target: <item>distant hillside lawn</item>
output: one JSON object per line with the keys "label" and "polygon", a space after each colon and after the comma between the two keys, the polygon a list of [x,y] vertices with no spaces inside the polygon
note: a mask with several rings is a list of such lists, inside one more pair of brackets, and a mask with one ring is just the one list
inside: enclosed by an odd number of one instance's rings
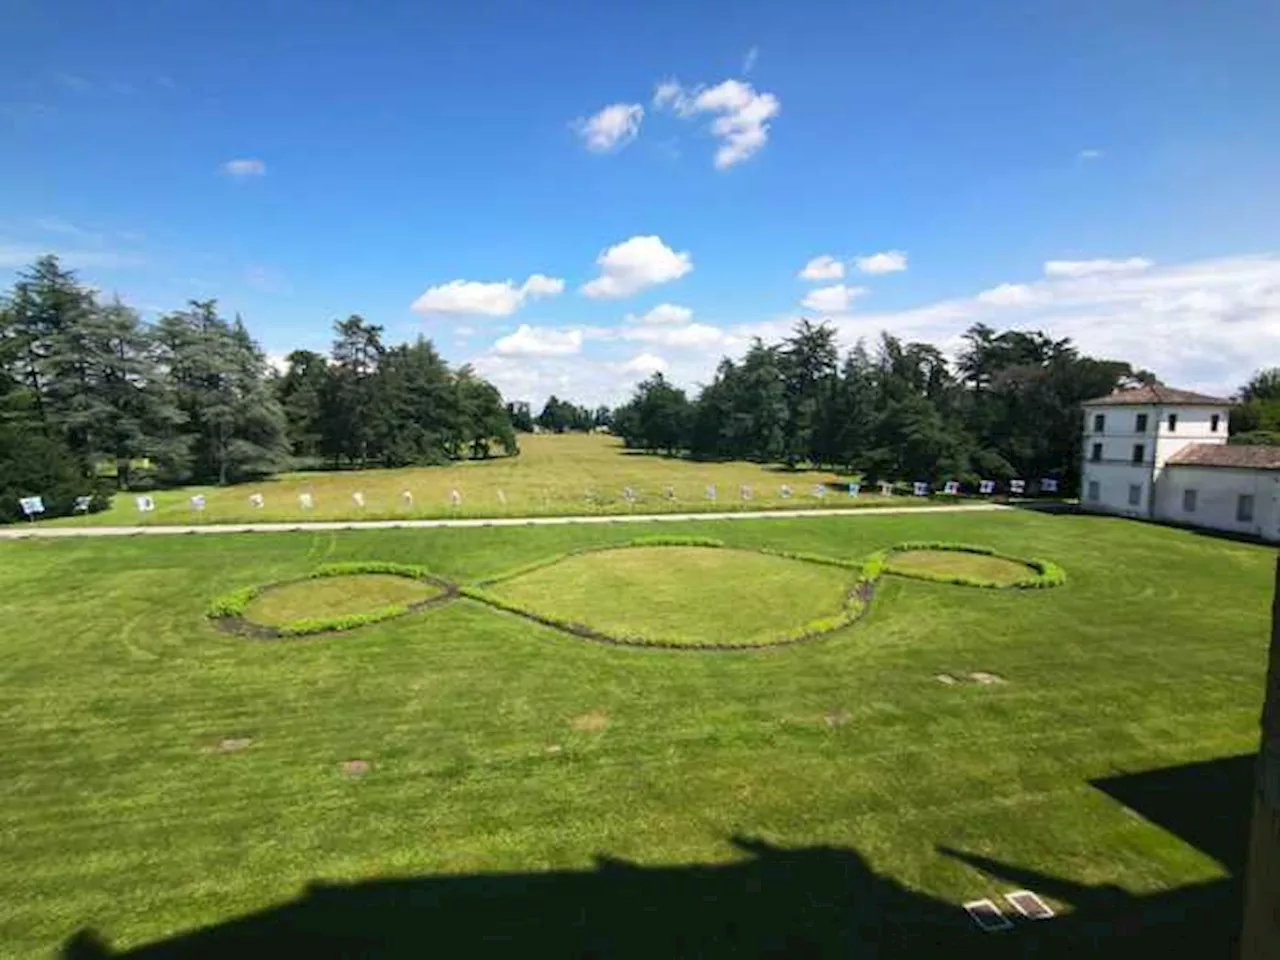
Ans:
{"label": "distant hillside lawn", "polygon": [[[826,471],[790,471],[774,466],[741,462],[707,463],[624,450],[620,440],[606,434],[522,435],[520,456],[431,467],[284,474],[264,481],[224,487],[184,488],[154,492],[155,512],[139,513],[132,493],[117,494],[111,509],[88,517],[67,518],[56,523],[100,525],[267,521],[529,516],[641,512],[676,512],[884,505],[886,499],[869,490],[854,500],[842,489],[827,487],[825,499],[813,495],[816,484],[842,484],[850,478]],[[207,499],[204,512],[193,511],[189,499],[198,493]],[[314,508],[306,511],[298,504],[300,493],[312,493]],[[900,506],[922,502],[913,497],[894,497],[891,502]],[[252,494],[262,494],[264,506],[258,509],[249,502]],[[364,494],[365,507],[357,507],[352,499],[355,492]],[[707,499],[706,487],[716,485],[716,501]],[[742,500],[741,486],[751,487],[751,500]],[[625,500],[627,486],[637,495],[635,504]],[[459,506],[451,504],[454,490],[462,496]],[[406,489],[414,496],[410,506],[402,498]],[[782,487],[791,487],[791,498],[783,497]],[[674,499],[668,499],[666,487],[673,487]]]}
{"label": "distant hillside lawn", "polygon": [[[50,957],[80,935],[68,956],[624,956],[1042,957],[1223,956],[1240,908],[1228,873],[1238,868],[1234,830],[1248,813],[1248,757],[1257,747],[1274,550],[1119,519],[1010,512],[579,526],[281,533],[0,543],[0,836],[0,953],[17,958]],[[474,584],[572,552],[652,535],[718,537],[730,548],[766,548],[852,560],[905,540],[979,544],[1010,556],[1052,558],[1068,575],[1054,590],[984,590],[884,576],[862,621],[801,645],[738,652],[625,648],[587,640],[463,598],[353,631],[285,640],[229,635],[204,615],[211,599],[242,587],[295,580],[330,562],[378,560],[420,565],[458,585]],[[508,582],[574,611],[730,638],[767,626],[757,587],[801,617],[837,604],[844,572],[815,582],[804,569],[788,595],[786,563],[699,573],[646,548],[599,580],[590,559]],[[448,471],[493,482],[536,473],[540,449],[562,443],[583,449],[582,467],[558,472],[565,492],[599,477],[600,463],[635,465],[610,483],[775,475],[743,465],[707,466],[619,456],[600,440],[550,438],[529,443],[529,459]],[[978,933],[957,905],[1024,887],[1038,891],[1064,916],[995,936]],[[297,479],[262,486],[270,504]]]}

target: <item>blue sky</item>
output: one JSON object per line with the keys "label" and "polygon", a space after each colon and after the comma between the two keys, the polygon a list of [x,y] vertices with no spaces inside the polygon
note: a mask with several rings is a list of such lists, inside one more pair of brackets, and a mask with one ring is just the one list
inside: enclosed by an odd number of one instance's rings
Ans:
{"label": "blue sky", "polygon": [[1074,2],[631,3],[519,2],[426,3],[8,0],[0,111],[0,282],[41,251],[58,251],[91,282],[154,314],[210,295],[242,314],[270,353],[328,346],[331,320],[358,311],[399,341],[423,331],[455,362],[472,361],[513,397],[566,393],[588,402],[613,401],[653,368],[692,385],[753,335],[780,336],[799,314],[830,319],[846,343],[885,330],[950,346],[969,323],[1045,328],[1094,352],[1134,360],[1183,385],[1229,391],[1266,359],[1280,360],[1280,113],[1280,7],[1269,0]]}

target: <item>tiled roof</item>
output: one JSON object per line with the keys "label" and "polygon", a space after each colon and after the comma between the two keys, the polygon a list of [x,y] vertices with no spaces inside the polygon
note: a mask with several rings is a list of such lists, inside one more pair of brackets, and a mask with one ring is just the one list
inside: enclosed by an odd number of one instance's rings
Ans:
{"label": "tiled roof", "polygon": [[1280,470],[1280,446],[1254,445],[1206,444],[1200,443],[1186,446],[1173,455],[1165,462],[1169,465],[1178,465],[1269,470]]}
{"label": "tiled roof", "polygon": [[1162,385],[1149,385],[1134,388],[1117,390],[1109,395],[1085,401],[1084,405],[1136,405],[1140,404],[1185,405],[1230,405],[1229,400],[1173,388]]}

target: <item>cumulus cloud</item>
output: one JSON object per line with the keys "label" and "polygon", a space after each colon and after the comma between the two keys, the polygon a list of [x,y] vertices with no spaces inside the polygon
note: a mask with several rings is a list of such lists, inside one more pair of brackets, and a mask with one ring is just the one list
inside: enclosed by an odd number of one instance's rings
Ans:
{"label": "cumulus cloud", "polygon": [[867,292],[865,288],[840,284],[810,290],[801,303],[804,307],[821,314],[834,314],[846,312],[853,301]]}
{"label": "cumulus cloud", "polygon": [[266,165],[261,159],[243,158],[230,160],[221,165],[221,172],[234,178],[244,178],[264,176],[266,172]]}
{"label": "cumulus cloud", "polygon": [[582,138],[588,150],[598,153],[606,153],[619,149],[634,140],[638,134],[644,115],[643,105],[636,103],[617,103],[605,107],[591,117],[578,119],[574,124],[574,128]]}
{"label": "cumulus cloud", "polygon": [[583,336],[581,331],[574,329],[561,331],[552,329],[532,327],[522,323],[515,332],[499,339],[493,344],[493,351],[500,356],[511,357],[558,357],[576,355],[582,351]]}
{"label": "cumulus cloud", "polygon": [[687,323],[692,319],[693,311],[687,307],[669,303],[661,303],[641,316],[627,315],[627,322],[652,324],[680,324]]}
{"label": "cumulus cloud", "polygon": [[667,372],[671,365],[663,358],[652,353],[644,352],[619,365],[619,372],[626,374],[636,374],[646,377],[658,372]]}
{"label": "cumulus cloud", "polygon": [[1153,266],[1153,261],[1142,257],[1132,257],[1125,259],[1051,260],[1044,263],[1044,275],[1053,278],[1076,278],[1106,274],[1134,273],[1146,270]]}
{"label": "cumulus cloud", "polygon": [[979,302],[999,306],[1017,306],[1032,303],[1036,299],[1035,294],[1030,286],[1023,284],[1002,283],[995,287],[981,292],[975,297]]}
{"label": "cumulus cloud", "polygon": [[714,115],[709,130],[721,142],[713,159],[716,169],[726,169],[755,155],[767,142],[770,131],[770,121],[780,113],[780,101],[774,94],[757,92],[751,83],[730,79],[712,87],[686,88],[676,80],[663,81],[655,90],[653,105],[659,109],[672,108],[680,117],[691,118],[701,114]]}
{"label": "cumulus cloud", "polygon": [[503,317],[512,315],[529,300],[555,296],[562,293],[565,285],[563,279],[534,274],[518,287],[511,281],[489,282],[456,280],[429,288],[412,303],[411,310],[422,315],[440,314]]}
{"label": "cumulus cloud", "polygon": [[907,269],[907,255],[904,251],[890,250],[856,258],[855,263],[858,270],[865,274],[878,275],[904,271]]}
{"label": "cumulus cloud", "polygon": [[689,273],[694,268],[688,252],[677,253],[665,244],[659,236],[653,235],[644,236],[638,235],[613,246],[601,253],[596,260],[602,274],[581,287],[581,294],[594,299],[617,299],[626,297],[645,289],[672,281]]}
{"label": "cumulus cloud", "polygon": [[798,276],[802,279],[810,281],[823,281],[843,278],[845,271],[844,263],[829,255],[820,255],[810,260],[800,272]]}

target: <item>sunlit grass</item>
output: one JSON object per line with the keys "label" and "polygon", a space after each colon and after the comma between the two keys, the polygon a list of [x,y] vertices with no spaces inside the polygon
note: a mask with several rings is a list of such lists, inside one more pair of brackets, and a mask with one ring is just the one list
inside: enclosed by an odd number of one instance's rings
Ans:
{"label": "sunlit grass", "polygon": [[927,549],[906,551],[895,553],[890,557],[887,567],[888,572],[909,575],[958,576],[975,580],[1008,585],[1023,581],[1035,575],[1035,571],[1025,564],[1002,558],[960,551]]}
{"label": "sunlit grass", "polygon": [[442,595],[442,589],[429,582],[382,574],[358,574],[307,580],[285,584],[266,590],[250,604],[244,615],[247,620],[269,626],[279,626],[305,619],[324,619],[379,610],[390,606],[415,604]]}
{"label": "sunlit grass", "polygon": [[499,597],[537,612],[576,623],[615,638],[680,645],[754,645],[774,642],[813,619],[839,613],[854,575],[853,571],[739,550],[665,546],[630,548],[575,556],[500,583],[491,588]]}

